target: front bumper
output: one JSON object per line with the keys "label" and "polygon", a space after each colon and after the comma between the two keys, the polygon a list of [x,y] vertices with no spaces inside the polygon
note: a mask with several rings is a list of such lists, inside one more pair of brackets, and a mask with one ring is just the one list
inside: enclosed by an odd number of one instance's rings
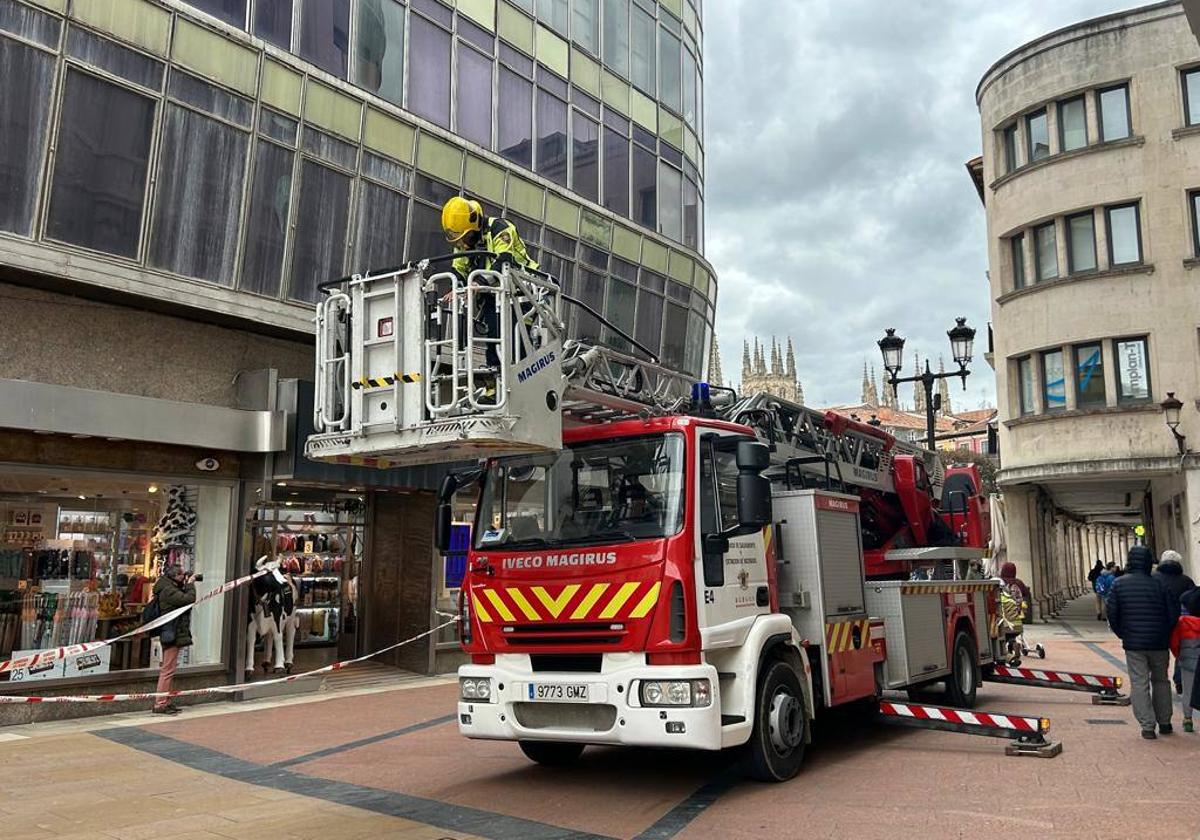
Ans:
{"label": "front bumper", "polygon": [[[498,655],[495,665],[463,665],[458,676],[491,679],[491,702],[458,701],[459,731],[466,737],[479,739],[568,741],[581,743],[719,750],[722,744],[719,686],[716,668],[710,665],[672,666],[646,666],[642,654],[606,654],[602,673],[533,672],[527,655]],[[637,695],[640,680],[669,680],[706,679],[710,682],[711,702],[707,707],[641,707]],[[589,703],[530,701],[529,684],[588,684]]]}

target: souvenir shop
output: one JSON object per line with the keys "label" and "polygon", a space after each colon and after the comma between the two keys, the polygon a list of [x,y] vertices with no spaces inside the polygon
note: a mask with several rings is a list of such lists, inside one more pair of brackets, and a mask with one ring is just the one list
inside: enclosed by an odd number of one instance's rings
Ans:
{"label": "souvenir shop", "polygon": [[[152,596],[154,582],[168,564],[177,563],[198,575],[198,590],[204,592],[226,581],[233,547],[236,482],[34,466],[0,465],[0,660],[51,647],[115,638],[140,625],[142,609]],[[145,679],[162,656],[156,641],[143,636],[121,641],[85,655],[0,675],[0,682],[48,681],[100,675]],[[219,599],[194,614],[192,628],[195,643],[181,658],[181,667],[220,666],[226,637],[225,603]]]}

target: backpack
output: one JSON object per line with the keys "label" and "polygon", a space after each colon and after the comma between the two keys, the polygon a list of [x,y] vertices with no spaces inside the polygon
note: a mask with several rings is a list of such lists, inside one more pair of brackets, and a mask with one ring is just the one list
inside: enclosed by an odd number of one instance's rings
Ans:
{"label": "backpack", "polygon": [[[162,615],[162,611],[158,601],[157,595],[154,595],[148,603],[143,608],[141,615],[143,625],[147,624],[157,619]],[[163,627],[157,627],[147,632],[150,637],[158,636],[162,633]]]}

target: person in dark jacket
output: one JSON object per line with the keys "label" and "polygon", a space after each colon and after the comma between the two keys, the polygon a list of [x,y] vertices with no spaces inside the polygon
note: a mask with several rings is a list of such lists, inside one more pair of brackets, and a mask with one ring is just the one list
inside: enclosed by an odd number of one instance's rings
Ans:
{"label": "person in dark jacket", "polygon": [[[163,654],[156,692],[170,692],[177,666],[179,653],[182,648],[190,646],[193,642],[190,630],[190,609],[162,628],[161,639]],[[195,578],[178,564],[169,565],[154,587],[154,595],[163,614],[196,602]],[[182,710],[167,697],[160,697],[155,699],[152,711],[157,714],[176,715]]]}
{"label": "person in dark jacket", "polygon": [[1094,566],[1089,572],[1087,579],[1093,589],[1095,597],[1097,613],[1097,620],[1104,620],[1104,597],[1097,588],[1097,581],[1105,573],[1105,567],[1101,560],[1097,559]]}
{"label": "person in dark jacket", "polygon": [[1150,574],[1154,556],[1146,546],[1134,546],[1129,549],[1125,574],[1115,581],[1107,600],[1108,622],[1113,632],[1121,639],[1125,653],[1134,715],[1141,727],[1143,738],[1155,739],[1155,722],[1161,734],[1171,734],[1172,701],[1170,681],[1168,677],[1169,641],[1180,611],[1178,598],[1171,598],[1162,583]]}
{"label": "person in dark jacket", "polygon": [[[1176,551],[1169,549],[1163,552],[1160,558],[1159,565],[1153,574],[1167,589],[1175,601],[1179,602],[1184,594],[1195,588],[1194,581],[1184,573],[1182,565],[1182,556]],[[1176,657],[1172,676],[1177,694],[1183,694],[1182,675],[1179,659]]]}
{"label": "person in dark jacket", "polygon": [[1022,621],[1027,622],[1032,621],[1032,594],[1028,587],[1020,578],[1016,577],[1016,565],[1012,562],[1005,562],[1001,567],[1000,575],[1005,585],[1014,590],[1014,595],[1019,593],[1018,602],[1024,604],[1022,612]]}

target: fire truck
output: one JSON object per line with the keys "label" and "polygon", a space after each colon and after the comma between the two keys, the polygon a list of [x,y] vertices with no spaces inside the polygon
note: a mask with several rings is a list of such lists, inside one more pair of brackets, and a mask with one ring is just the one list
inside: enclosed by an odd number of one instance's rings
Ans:
{"label": "fire truck", "polygon": [[752,776],[778,782],[797,774],[816,723],[832,707],[874,703],[885,690],[917,691],[941,682],[953,706],[971,708],[983,675],[999,658],[996,581],[968,579],[968,566],[983,556],[988,537],[974,466],[949,485],[936,456],[867,424],[764,395],[740,397],[669,371],[611,323],[629,353],[567,340],[562,308],[569,299],[551,277],[509,266],[462,276],[427,262],[329,283],[317,310],[315,429],[307,444],[308,458],[378,467],[470,461],[445,479],[440,492],[436,528],[438,546],[448,547],[454,495],[476,493],[471,543],[460,598],[460,642],[470,661],[459,669],[458,727],[465,737],[516,741],[530,759],[550,766],[570,763],[590,744],[741,750]]}

